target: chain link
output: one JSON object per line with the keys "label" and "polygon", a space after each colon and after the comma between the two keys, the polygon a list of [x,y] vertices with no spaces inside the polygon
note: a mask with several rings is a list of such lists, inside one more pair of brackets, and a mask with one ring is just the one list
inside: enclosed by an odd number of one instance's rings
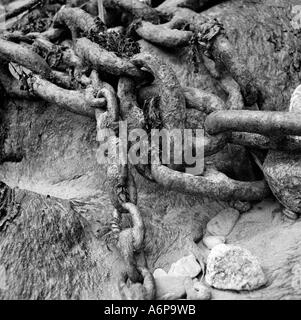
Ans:
{"label": "chain link", "polygon": [[[143,244],[145,233],[145,229],[141,213],[137,205],[137,189],[134,178],[131,172],[131,168],[128,164],[127,153],[120,156],[119,152],[121,149],[119,138],[114,135],[117,132],[115,124],[121,117],[116,94],[110,85],[104,84],[103,88],[98,92],[97,97],[104,97],[107,101],[107,111],[100,115],[100,122],[97,127],[99,129],[107,129],[111,130],[111,135],[109,132],[109,141],[111,149],[118,150],[118,156],[116,153],[108,157],[107,170],[107,176],[109,193],[111,201],[114,207],[111,223],[111,230],[114,235],[116,242],[116,247],[121,255],[125,265],[118,278],[118,287],[121,298],[132,297],[135,290],[140,299],[153,299],[155,290],[153,278],[151,274],[145,266],[138,266],[135,256],[143,251]],[[130,215],[132,227],[123,229],[122,226],[122,216],[127,213]]]}

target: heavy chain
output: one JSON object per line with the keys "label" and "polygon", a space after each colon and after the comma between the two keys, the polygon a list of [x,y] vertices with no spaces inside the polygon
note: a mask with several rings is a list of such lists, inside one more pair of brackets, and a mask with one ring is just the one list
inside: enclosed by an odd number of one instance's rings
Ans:
{"label": "heavy chain", "polygon": [[[100,133],[100,129],[109,129],[108,136],[108,149],[118,151],[108,155],[107,170],[107,180],[110,198],[114,208],[112,215],[111,228],[113,234],[116,242],[116,247],[120,254],[124,262],[125,268],[120,273],[118,277],[118,288],[121,298],[126,299],[154,299],[155,289],[153,276],[146,267],[146,265],[138,266],[136,259],[137,255],[142,253],[145,233],[145,228],[140,210],[137,205],[137,190],[134,178],[131,172],[127,157],[127,150],[121,150],[122,147],[118,137],[114,136],[116,131],[118,133],[115,123],[121,118],[116,95],[113,88],[109,84],[105,84],[103,88],[98,93],[97,97],[103,96],[107,102],[107,111],[104,113],[96,113],[98,124],[98,136]],[[127,213],[130,215],[132,227],[122,228],[123,215]],[[102,140],[102,137],[97,138]]]}
{"label": "heavy chain", "polygon": [[[147,124],[150,130],[159,123],[151,120],[152,107],[157,110],[160,124],[163,128],[170,129],[176,128],[185,129],[186,104],[187,100],[175,74],[171,68],[151,55],[140,54],[131,59],[124,59],[103,48],[92,39],[105,27],[100,22],[79,9],[69,8],[62,8],[56,16],[54,26],[68,29],[72,32],[73,44],[66,52],[48,41],[36,41],[36,45],[50,50],[46,57],[50,58],[51,54],[55,54],[56,68],[59,63],[81,71],[85,61],[92,69],[90,78],[94,92],[90,94],[90,83],[82,93],[75,90],[64,89],[51,83],[60,80],[57,73],[52,70],[43,58],[29,48],[0,38],[0,54],[5,66],[1,66],[0,79],[4,87],[8,82],[7,91],[24,97],[24,92],[19,91],[19,81],[10,77],[7,65],[12,62],[31,70],[34,74],[24,80],[31,90],[30,94],[43,98],[73,112],[91,117],[97,117],[97,140],[104,141],[105,136],[109,150],[117,150],[117,153],[109,153],[107,159],[107,183],[109,196],[113,206],[111,229],[116,241],[116,247],[124,262],[124,267],[118,276],[118,287],[121,297],[125,299],[153,299],[155,295],[154,279],[144,262],[141,266],[136,258],[143,253],[143,246],[145,235],[145,227],[141,213],[138,207],[137,189],[128,156],[128,150],[123,150],[119,139],[118,120],[128,120],[129,128],[141,128]],[[154,181],[167,188],[201,196],[211,196],[224,200],[259,200],[265,197],[268,191],[265,181],[244,182],[232,180],[220,172],[211,170],[199,176],[193,176],[177,171],[174,165],[162,166],[160,156],[150,165],[139,164],[135,166],[138,172],[148,179]],[[238,84],[243,94],[245,104],[251,106],[256,103],[258,96],[257,88],[254,84],[250,74],[233,53],[232,47],[227,39],[222,25],[215,19],[195,28],[194,37],[191,41],[198,44],[200,51],[216,63],[223,66]],[[232,131],[238,126],[233,119],[227,120],[224,115],[228,112],[220,111],[209,116],[206,121],[207,129],[213,136],[207,135],[203,142],[205,156],[217,153],[232,139],[224,131],[229,128],[228,122],[233,123]],[[154,78],[159,85],[156,89],[157,93],[146,105],[143,112],[136,103],[136,81],[147,81]],[[119,77],[118,97],[112,85],[100,81],[96,70]],[[174,40],[181,35],[190,40],[191,32],[170,30]],[[149,22],[140,27],[140,34],[151,40],[156,33],[145,33],[141,28],[150,28]],[[123,227],[125,215],[130,216],[132,226],[127,228]],[[214,110],[212,106],[197,110],[208,114]],[[150,9],[150,21],[157,17]],[[220,133],[219,125],[224,122],[224,130]],[[156,39],[167,45],[166,39]],[[162,26],[152,25],[154,31]],[[83,82],[88,84],[86,75]],[[106,112],[102,110],[106,103]],[[281,125],[285,128],[285,120]],[[254,119],[255,126],[258,121]]]}

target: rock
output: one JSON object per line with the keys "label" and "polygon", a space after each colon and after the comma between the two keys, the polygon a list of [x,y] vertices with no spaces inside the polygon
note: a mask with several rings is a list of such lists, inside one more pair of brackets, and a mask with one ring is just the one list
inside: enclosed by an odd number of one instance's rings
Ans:
{"label": "rock", "polygon": [[218,289],[239,290],[254,290],[262,286],[266,283],[266,278],[257,258],[252,255],[249,251],[240,247],[232,245],[220,244],[212,248],[207,260],[207,270],[205,278],[206,282],[210,285]]}
{"label": "rock", "polygon": [[187,277],[193,278],[197,276],[202,270],[201,266],[200,265],[193,254],[190,255],[182,258],[176,262],[172,264],[168,274],[170,275],[189,276]]}
{"label": "rock", "polygon": [[7,284],[7,279],[5,267],[2,265],[0,265],[0,290],[6,290],[8,289]]}
{"label": "rock", "polygon": [[166,271],[160,268],[159,268],[155,270],[153,274],[153,277],[156,278],[164,276],[167,276],[168,275]]}
{"label": "rock", "polygon": [[159,300],[172,300],[179,299],[185,296],[186,292],[184,284],[186,278],[188,277],[181,276],[177,276],[168,275],[164,276],[160,276],[156,278],[155,277],[156,295],[156,299]]}
{"label": "rock", "polygon": [[241,215],[243,213],[244,213],[248,211],[252,208],[252,204],[249,202],[242,201],[238,200],[234,200],[229,203],[229,204],[231,207],[239,211]]}
{"label": "rock", "polygon": [[227,236],[232,230],[236,223],[239,218],[239,211],[235,209],[231,208],[228,208],[223,210],[208,222],[207,226],[207,230],[211,235],[220,236]]}
{"label": "rock", "polygon": [[206,247],[211,250],[214,247],[219,244],[225,243],[226,242],[226,238],[223,236],[207,236],[203,238],[203,242]]}
{"label": "rock", "polygon": [[301,5],[294,5],[296,6],[292,6],[292,12],[291,10],[292,17],[291,24],[294,30],[300,30],[301,28]]}
{"label": "rock", "polygon": [[296,213],[286,208],[283,208],[282,212],[285,216],[286,217],[290,219],[291,220],[297,220],[299,218],[299,214]]}
{"label": "rock", "polygon": [[209,300],[211,297],[211,292],[209,288],[201,282],[199,281],[192,281],[194,280],[187,278],[184,283],[186,292],[186,299],[189,300]]}

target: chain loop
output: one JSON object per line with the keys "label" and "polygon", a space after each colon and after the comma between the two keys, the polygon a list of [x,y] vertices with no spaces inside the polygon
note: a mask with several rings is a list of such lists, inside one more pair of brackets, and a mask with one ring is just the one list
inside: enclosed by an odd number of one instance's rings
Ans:
{"label": "chain loop", "polygon": [[[119,132],[114,125],[121,117],[116,94],[112,86],[103,82],[102,89],[98,90],[97,97],[105,97],[107,104],[107,111],[103,114],[96,110],[97,118],[98,140],[103,140],[105,134],[107,136],[108,150],[115,150],[112,154],[108,154],[107,173],[108,186],[110,198],[112,203],[115,208],[112,215],[111,230],[117,240],[116,247],[123,259],[125,264],[125,269],[119,277],[123,279],[128,279],[134,284],[138,284],[144,288],[140,283],[146,279],[150,279],[150,272],[137,266],[136,258],[136,254],[142,251],[145,230],[143,220],[140,211],[137,206],[137,190],[134,178],[127,162],[127,150],[121,150],[120,139],[114,135]],[[122,213],[130,213],[132,227],[122,229]],[[150,290],[140,289],[144,292],[143,296],[153,297],[153,294],[149,293],[154,291],[154,289]],[[98,83],[94,73],[94,86]],[[131,116],[130,112],[122,116]],[[105,132],[100,131],[105,128]],[[124,284],[119,288],[124,288]]]}

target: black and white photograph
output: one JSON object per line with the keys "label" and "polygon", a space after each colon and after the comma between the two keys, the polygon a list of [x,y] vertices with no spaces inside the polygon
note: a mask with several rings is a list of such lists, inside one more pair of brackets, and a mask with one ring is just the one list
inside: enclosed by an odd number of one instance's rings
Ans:
{"label": "black and white photograph", "polygon": [[[185,315],[201,316],[201,300],[301,300],[301,0],[0,0],[0,300],[47,300],[97,300],[100,304],[99,315],[135,317]],[[137,300],[147,303],[139,306]]]}

